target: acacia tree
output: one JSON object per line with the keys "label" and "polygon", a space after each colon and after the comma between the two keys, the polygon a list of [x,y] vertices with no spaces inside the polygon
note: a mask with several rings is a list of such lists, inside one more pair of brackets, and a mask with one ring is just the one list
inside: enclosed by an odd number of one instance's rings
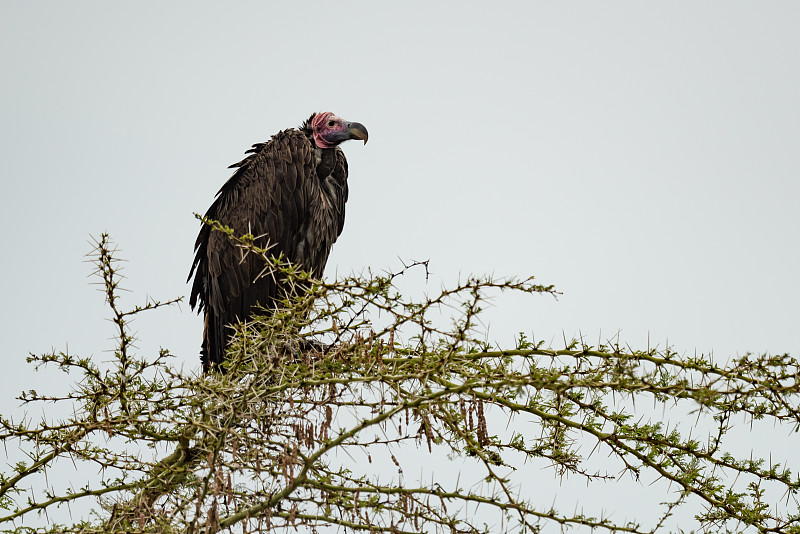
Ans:
{"label": "acacia tree", "polygon": [[[55,366],[67,373],[73,387],[65,396],[29,391],[19,397],[23,404],[51,403],[68,405],[72,416],[44,421],[0,419],[4,448],[23,451],[28,460],[6,467],[0,478],[0,527],[9,532],[160,532],[209,533],[221,531],[263,532],[293,529],[303,532],[535,532],[574,528],[635,533],[698,529],[702,531],[800,532],[797,495],[800,479],[766,450],[742,458],[728,452],[732,422],[765,419],[795,431],[800,423],[798,361],[788,355],[747,355],[720,366],[704,356],[682,356],[669,349],[634,350],[611,344],[592,346],[573,340],[556,349],[522,335],[507,349],[489,345],[479,319],[486,299],[497,291],[555,294],[554,288],[526,279],[469,278],[429,296],[410,300],[397,291],[397,283],[408,271],[428,269],[420,262],[393,273],[356,275],[332,282],[316,281],[253,246],[251,235],[236,239],[228,228],[209,222],[229,234],[245,254],[260,254],[269,266],[264,275],[279,276],[298,287],[280,308],[237,326],[225,372],[206,376],[176,369],[166,349],[151,357],[134,352],[129,323],[133,317],[171,303],[150,301],[126,311],[119,304],[120,279],[114,247],[104,234],[91,254],[117,333],[111,365],[59,351],[29,357],[34,366]],[[627,509],[629,517],[614,520],[602,511],[568,513],[526,491],[525,466],[536,466],[536,475],[585,479],[587,496],[627,477],[663,486],[665,497],[650,518]],[[94,466],[97,475],[78,488],[47,476],[48,471],[64,464]],[[690,422],[670,425],[656,414],[676,407],[698,413]],[[65,521],[55,508],[86,501],[93,512]],[[684,507],[692,511],[678,526],[672,520]],[[706,435],[697,435],[697,419],[706,422]],[[450,463],[457,477],[438,476]],[[591,457],[604,458],[600,469]]]}

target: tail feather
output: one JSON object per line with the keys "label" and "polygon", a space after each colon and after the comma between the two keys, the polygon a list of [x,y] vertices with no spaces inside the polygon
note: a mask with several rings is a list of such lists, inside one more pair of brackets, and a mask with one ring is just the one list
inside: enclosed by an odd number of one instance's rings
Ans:
{"label": "tail feather", "polygon": [[225,349],[228,340],[224,330],[224,325],[220,324],[221,321],[216,316],[211,308],[206,308],[204,324],[203,339],[200,353],[204,373],[208,373],[212,371],[223,371],[222,364],[225,358]]}

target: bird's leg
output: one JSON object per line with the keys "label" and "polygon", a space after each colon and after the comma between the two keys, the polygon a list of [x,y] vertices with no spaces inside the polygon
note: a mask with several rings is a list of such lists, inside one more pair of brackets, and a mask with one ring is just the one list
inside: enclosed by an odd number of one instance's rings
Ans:
{"label": "bird's leg", "polygon": [[332,349],[333,345],[323,343],[317,340],[312,340],[304,339],[299,342],[300,350],[304,352],[317,352],[324,355]]}
{"label": "bird's leg", "polygon": [[326,344],[316,340],[303,339],[298,341],[288,341],[283,343],[282,353],[289,356],[294,361],[298,361],[304,358],[308,359],[310,355],[315,355],[323,356],[330,351],[333,346],[332,344]]}

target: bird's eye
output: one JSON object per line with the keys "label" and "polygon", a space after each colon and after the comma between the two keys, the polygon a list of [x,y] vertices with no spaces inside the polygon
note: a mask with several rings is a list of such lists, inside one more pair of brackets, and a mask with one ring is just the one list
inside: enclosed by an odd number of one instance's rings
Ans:
{"label": "bird's eye", "polygon": [[331,128],[335,126],[335,121],[331,120],[327,122],[327,126],[330,128]]}

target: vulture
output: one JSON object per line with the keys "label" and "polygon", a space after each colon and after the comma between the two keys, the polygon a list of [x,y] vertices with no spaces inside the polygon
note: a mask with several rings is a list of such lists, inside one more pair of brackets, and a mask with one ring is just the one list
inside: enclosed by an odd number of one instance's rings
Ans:
{"label": "vulture", "polygon": [[[329,112],[312,114],[298,129],[290,128],[277,133],[269,141],[253,145],[243,160],[230,166],[236,170],[218,192],[205,217],[231,227],[237,235],[251,234],[256,237],[255,246],[268,247],[274,256],[282,255],[290,262],[317,277],[321,276],[332,246],[343,229],[348,188],[348,165],[339,143],[353,139],[368,141],[368,130],[360,123],[346,121]],[[222,370],[226,347],[232,335],[231,324],[246,320],[255,307],[269,308],[283,296],[280,280],[264,272],[263,260],[252,254],[246,255],[223,233],[203,223],[195,244],[195,255],[187,282],[194,276],[190,297],[190,307],[204,313],[204,326],[201,350],[203,371]]]}

